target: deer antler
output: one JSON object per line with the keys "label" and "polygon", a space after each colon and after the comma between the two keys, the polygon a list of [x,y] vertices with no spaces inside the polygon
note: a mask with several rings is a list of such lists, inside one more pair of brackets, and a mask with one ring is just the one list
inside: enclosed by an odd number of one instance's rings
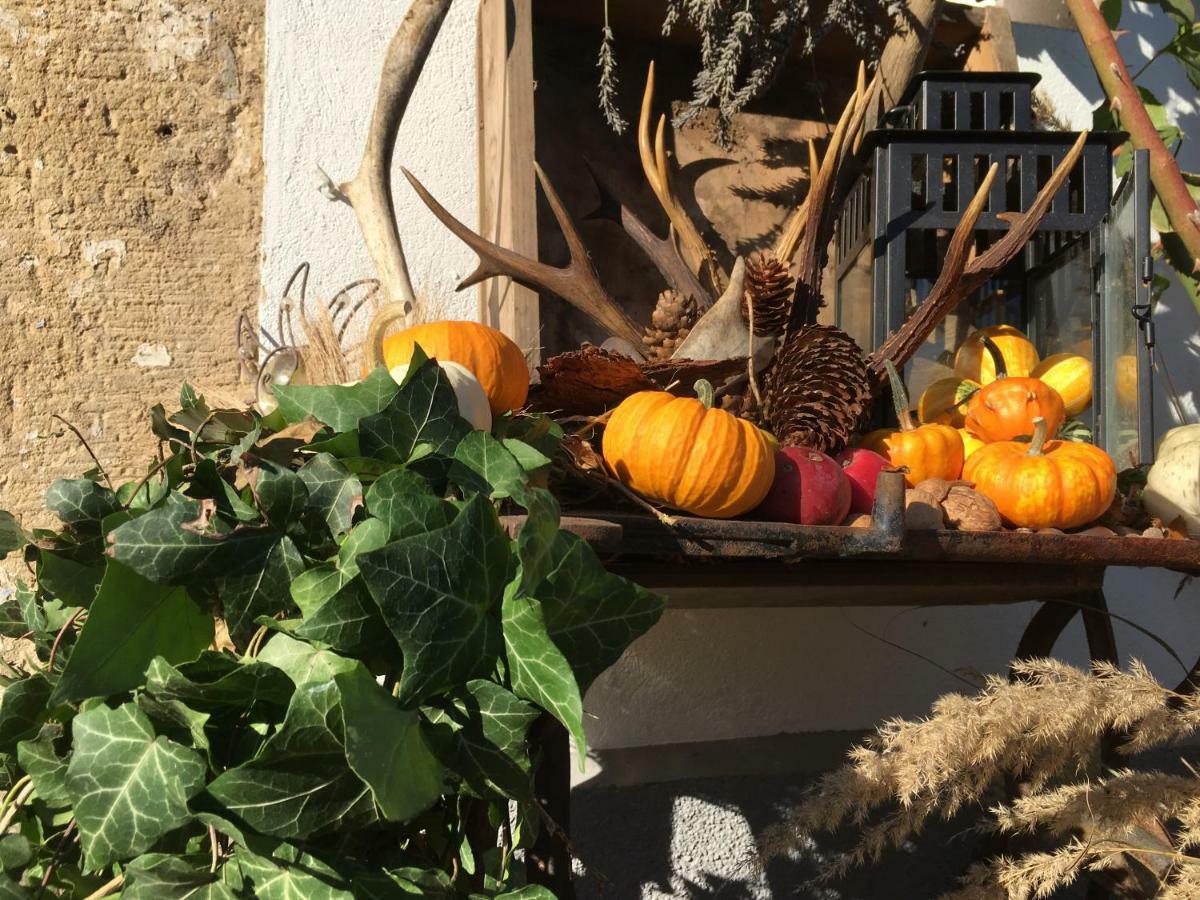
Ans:
{"label": "deer antler", "polygon": [[899,369],[913,356],[932,331],[960,301],[971,294],[1012,260],[1034,233],[1083,152],[1088,135],[1085,130],[1059,163],[1026,212],[1015,216],[1005,216],[1010,222],[1010,229],[986,251],[972,258],[975,225],[985,205],[999,164],[993,164],[953,233],[940,274],[927,297],[909,319],[868,358],[874,391],[878,392],[887,379],[886,362],[890,361]]}
{"label": "deer antler", "polygon": [[655,195],[668,217],[682,245],[684,257],[694,272],[705,271],[715,292],[720,291],[726,276],[716,263],[715,255],[704,241],[695,225],[671,188],[665,148],[666,115],[660,116],[653,143],[650,136],[650,125],[655,87],[655,64],[650,62],[639,119],[638,138],[639,153],[644,173]]}
{"label": "deer antler", "polygon": [[621,338],[636,347],[641,345],[642,332],[628,315],[605,290],[600,281],[579,233],[544,171],[535,163],[536,174],[568,246],[570,260],[567,266],[560,268],[533,260],[493,243],[470,229],[449,213],[407,169],[400,167],[403,173],[425,204],[450,231],[479,255],[478,267],[457,286],[458,291],[472,286],[488,278],[503,275],[531,289],[552,292],[585,313],[615,337]]}
{"label": "deer antler", "polygon": [[335,188],[323,172],[324,192],[332,199],[345,200],[353,208],[368,250],[379,276],[381,288],[387,300],[401,303],[406,314],[412,310],[415,298],[398,230],[390,184],[390,168],[399,128],[409,100],[430,50],[449,8],[451,0],[413,0],[387,50],[375,105],[359,170],[353,179]]}
{"label": "deer antler", "polygon": [[603,219],[617,223],[652,262],[671,288],[693,298],[704,308],[712,304],[712,296],[703,286],[681,257],[671,236],[659,238],[650,228],[615,192],[612,186],[598,173],[586,156],[584,162],[593,178],[600,196],[600,204],[586,219]]}

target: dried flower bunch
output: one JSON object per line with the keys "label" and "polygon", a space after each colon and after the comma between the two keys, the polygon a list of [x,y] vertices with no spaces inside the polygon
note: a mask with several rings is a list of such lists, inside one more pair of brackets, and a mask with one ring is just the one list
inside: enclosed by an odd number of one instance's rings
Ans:
{"label": "dried flower bunch", "polygon": [[1200,729],[1200,697],[1165,689],[1135,660],[1126,672],[1110,664],[1096,664],[1090,673],[1051,659],[1015,662],[1013,681],[993,676],[976,696],[952,694],[939,698],[926,720],[889,720],[865,744],[852,750],[848,764],[824,776],[811,794],[762,839],[763,854],[769,859],[786,852],[811,835],[850,823],[863,828],[860,841],[848,854],[832,859],[823,875],[831,878],[878,860],[887,849],[901,846],[934,816],[947,819],[968,808],[984,805],[1006,778],[1021,781],[1020,797],[1013,802],[991,806],[985,829],[1005,835],[1035,835],[1055,842],[1050,849],[996,857],[973,865],[958,888],[940,900],[1029,900],[1046,897],[1090,873],[1103,873],[1115,880],[1150,880],[1151,893],[1127,894],[1177,900],[1200,897],[1200,777],[1118,769],[1090,779],[1086,776],[1106,732],[1125,736],[1118,750],[1126,755],[1191,739]]}

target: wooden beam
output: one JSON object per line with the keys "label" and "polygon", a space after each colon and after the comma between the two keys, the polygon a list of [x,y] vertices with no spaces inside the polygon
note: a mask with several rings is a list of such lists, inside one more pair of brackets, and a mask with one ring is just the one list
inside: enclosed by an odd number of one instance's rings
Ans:
{"label": "wooden beam", "polygon": [[1012,30],[1011,19],[1008,11],[997,7],[989,7],[984,10],[984,17],[978,40],[968,54],[963,69],[967,71],[987,71],[1014,72],[1018,70],[1018,62]]}
{"label": "wooden beam", "polygon": [[[479,234],[506,248],[535,260],[539,254],[536,215],[534,96],[531,0],[481,0],[477,20],[477,97],[478,119]],[[499,276],[479,285],[479,320],[504,332],[522,348],[532,369],[540,361],[539,294]]]}

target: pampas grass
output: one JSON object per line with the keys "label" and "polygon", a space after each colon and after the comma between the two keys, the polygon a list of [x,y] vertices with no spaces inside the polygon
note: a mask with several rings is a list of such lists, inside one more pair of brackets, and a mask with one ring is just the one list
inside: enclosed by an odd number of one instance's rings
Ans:
{"label": "pampas grass", "polygon": [[[829,862],[822,875],[836,879],[852,868],[870,864],[916,835],[930,818],[948,819],[969,808],[987,810],[983,829],[1001,835],[1032,835],[1049,844],[1043,851],[996,857],[971,867],[957,888],[941,900],[1033,900],[1047,897],[1091,873],[1136,868],[1152,874],[1153,896],[1178,900],[1200,898],[1200,818],[1200,777],[1118,769],[1090,779],[1105,734],[1122,735],[1119,751],[1126,755],[1178,743],[1200,732],[1200,698],[1164,689],[1136,660],[1127,671],[1099,662],[1088,672],[1051,659],[1015,662],[1012,681],[992,676],[976,696],[953,694],[938,699],[927,719],[886,721],[867,742],[850,751],[848,764],[824,776],[808,796],[760,839],[761,855],[769,860],[808,842],[815,833],[851,826],[860,831],[856,847]],[[987,805],[1005,781],[1021,783],[1020,796],[1010,803]]]}

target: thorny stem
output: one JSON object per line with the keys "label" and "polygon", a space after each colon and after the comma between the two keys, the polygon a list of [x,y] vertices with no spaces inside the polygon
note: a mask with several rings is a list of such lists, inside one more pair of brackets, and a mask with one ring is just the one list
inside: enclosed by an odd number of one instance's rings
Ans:
{"label": "thorny stem", "polygon": [[1113,35],[1094,0],[1066,0],[1102,86],[1123,129],[1129,133],[1134,148],[1149,150],[1151,180],[1172,228],[1183,242],[1193,261],[1192,278],[1200,271],[1200,211],[1185,182],[1177,162],[1163,141],[1149,115],[1117,46]]}
{"label": "thorny stem", "polygon": [[168,462],[172,457],[162,457],[147,473],[138,483],[135,489],[131,494],[129,499],[125,503],[122,508],[127,511],[133,502],[152,477],[164,468]]}
{"label": "thorny stem", "polygon": [[51,417],[63,423],[78,439],[95,464],[97,469],[100,473],[108,485],[109,489],[115,491],[114,484],[102,465],[89,443],[79,429],[59,414],[55,413]]}
{"label": "thorny stem", "polygon": [[894,363],[888,358],[884,362],[892,392],[894,407],[901,431],[911,431],[915,428],[909,407],[909,398],[902,379],[899,374]]}

